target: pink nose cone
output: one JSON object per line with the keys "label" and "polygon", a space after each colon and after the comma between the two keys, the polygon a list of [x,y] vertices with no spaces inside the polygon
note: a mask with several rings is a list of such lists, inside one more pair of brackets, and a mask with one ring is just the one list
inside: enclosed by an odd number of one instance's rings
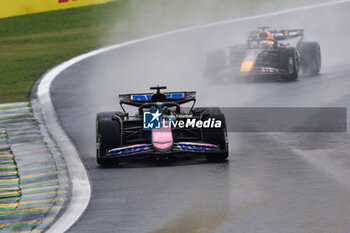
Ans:
{"label": "pink nose cone", "polygon": [[172,142],[169,142],[165,143],[153,143],[153,146],[157,148],[157,149],[161,149],[162,150],[170,148],[172,146]]}
{"label": "pink nose cone", "polygon": [[152,140],[153,146],[157,149],[162,150],[166,150],[171,148],[173,144],[173,140],[171,128],[169,127],[169,128],[152,129]]}

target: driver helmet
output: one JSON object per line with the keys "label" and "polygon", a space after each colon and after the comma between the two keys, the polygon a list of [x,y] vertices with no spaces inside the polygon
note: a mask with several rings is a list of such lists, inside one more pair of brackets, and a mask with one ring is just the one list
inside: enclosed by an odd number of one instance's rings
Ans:
{"label": "driver helmet", "polygon": [[[272,41],[270,41],[275,39],[274,38],[274,37],[272,33],[268,31],[264,30],[259,32],[258,33],[258,39],[262,40],[266,40],[268,45],[272,45],[275,43]],[[272,39],[270,40],[268,39]]]}
{"label": "driver helmet", "polygon": [[170,111],[167,106],[162,106],[161,110],[163,111],[161,112],[167,115],[170,115]]}
{"label": "driver helmet", "polygon": [[159,109],[155,106],[151,106],[150,111],[151,113],[152,111],[152,113],[157,111]]}

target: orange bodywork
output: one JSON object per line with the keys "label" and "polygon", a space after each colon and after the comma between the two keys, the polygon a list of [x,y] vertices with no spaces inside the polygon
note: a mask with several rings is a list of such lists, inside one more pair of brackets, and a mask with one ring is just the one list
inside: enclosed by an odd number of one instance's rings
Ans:
{"label": "orange bodywork", "polygon": [[240,69],[241,72],[248,72],[252,70],[255,64],[255,60],[249,61],[246,60],[242,62]]}

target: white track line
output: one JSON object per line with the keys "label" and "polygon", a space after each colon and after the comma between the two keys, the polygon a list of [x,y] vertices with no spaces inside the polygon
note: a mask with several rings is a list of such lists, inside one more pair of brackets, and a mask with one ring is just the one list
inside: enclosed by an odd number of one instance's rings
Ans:
{"label": "white track line", "polygon": [[71,200],[61,217],[46,231],[50,233],[63,232],[68,230],[80,217],[88,206],[91,195],[91,188],[87,173],[76,149],[62,128],[58,120],[50,95],[50,87],[52,82],[60,73],[83,60],[99,54],[130,45],[150,40],[168,36],[179,33],[184,32],[217,26],[220,25],[274,16],[300,11],[350,2],[350,0],[339,0],[337,1],[333,1],[285,10],[264,14],[240,18],[213,23],[200,26],[187,28],[168,32],[118,44],[95,50],[71,59],[55,67],[44,74],[38,86],[37,95],[43,111],[45,120],[50,131],[63,151],[63,155],[68,167],[69,172],[72,184],[72,195]]}

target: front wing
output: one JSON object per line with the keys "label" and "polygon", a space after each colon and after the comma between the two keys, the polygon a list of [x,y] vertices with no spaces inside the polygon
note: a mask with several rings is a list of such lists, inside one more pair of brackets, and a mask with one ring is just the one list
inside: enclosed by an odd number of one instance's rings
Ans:
{"label": "front wing", "polygon": [[206,143],[194,142],[179,142],[173,144],[172,148],[168,151],[162,152],[158,151],[150,144],[140,144],[129,146],[116,148],[112,149],[107,152],[106,157],[114,158],[135,157],[149,156],[156,155],[154,156],[169,155],[192,154],[224,153],[226,150],[226,148],[221,148],[216,145]]}

